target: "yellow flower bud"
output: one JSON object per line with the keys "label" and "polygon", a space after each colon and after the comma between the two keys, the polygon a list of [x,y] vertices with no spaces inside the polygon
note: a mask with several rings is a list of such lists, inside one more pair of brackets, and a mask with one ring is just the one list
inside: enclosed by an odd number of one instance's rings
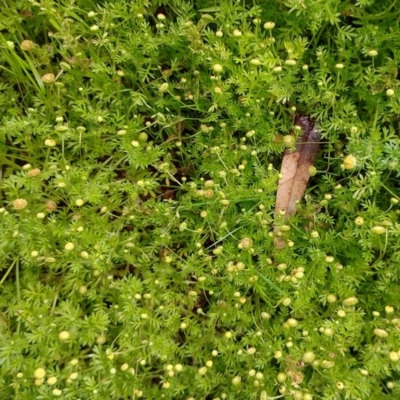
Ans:
{"label": "yellow flower bud", "polygon": [[69,242],[65,244],[64,248],[66,251],[70,251],[74,249],[75,247],[75,245],[71,242]]}
{"label": "yellow flower bud", "polygon": [[44,142],[45,145],[49,147],[53,147],[56,146],[56,141],[52,139],[46,139]]}
{"label": "yellow flower bud", "polygon": [[385,338],[389,335],[387,331],[383,329],[376,328],[375,330],[374,328],[374,334],[379,337],[381,338]]}
{"label": "yellow flower bud", "polygon": [[354,222],[355,222],[355,224],[359,226],[363,225],[364,221],[365,220],[361,217],[357,217]]}
{"label": "yellow flower bud", "polygon": [[46,375],[46,370],[43,368],[37,368],[34,372],[33,374],[36,379],[41,379],[45,377]]}
{"label": "yellow flower bud", "polygon": [[58,336],[61,341],[68,341],[70,338],[70,333],[67,331],[61,331]]}
{"label": "yellow flower bud", "polygon": [[57,381],[57,377],[52,376],[54,377],[49,377],[47,380],[47,384],[50,385],[54,385]]}
{"label": "yellow flower bud", "polygon": [[386,232],[386,228],[381,226],[375,226],[371,228],[371,232],[379,235],[384,234]]}
{"label": "yellow flower bud", "polygon": [[386,91],[386,95],[389,97],[393,96],[394,94],[394,90],[392,89],[387,89]]}
{"label": "yellow flower bud", "polygon": [[167,91],[169,84],[166,82],[164,82],[159,88],[159,92],[161,93],[165,93],[163,92]]}
{"label": "yellow flower bud", "polygon": [[232,380],[232,384],[235,386],[239,385],[241,382],[241,377],[239,376],[235,376]]}
{"label": "yellow flower bud", "polygon": [[344,160],[343,161],[343,165],[344,169],[350,170],[351,169],[355,168],[357,164],[357,160],[354,155],[349,154],[351,155],[346,156]]}
{"label": "yellow flower bud", "polygon": [[273,22],[265,22],[267,23],[263,23],[265,24],[263,25],[265,29],[270,30],[271,30],[275,27],[275,23]]}
{"label": "yellow flower bud", "polygon": [[214,64],[213,68],[214,72],[219,73],[223,71],[223,66],[220,64]]}
{"label": "yellow flower bud", "polygon": [[302,359],[305,363],[312,363],[315,359],[315,354],[313,352],[309,351],[309,352],[304,353]]}
{"label": "yellow flower bud", "polygon": [[355,297],[349,297],[351,298],[347,298],[342,302],[343,306],[347,307],[356,305],[358,303],[358,299]]}

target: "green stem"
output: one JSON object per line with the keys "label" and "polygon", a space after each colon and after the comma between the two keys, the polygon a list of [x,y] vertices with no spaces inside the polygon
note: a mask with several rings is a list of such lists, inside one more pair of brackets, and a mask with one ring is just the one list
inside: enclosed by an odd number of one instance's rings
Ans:
{"label": "green stem", "polygon": [[9,274],[16,263],[17,263],[18,259],[19,258],[15,259],[4,275],[1,280],[0,282],[0,286],[1,286]]}

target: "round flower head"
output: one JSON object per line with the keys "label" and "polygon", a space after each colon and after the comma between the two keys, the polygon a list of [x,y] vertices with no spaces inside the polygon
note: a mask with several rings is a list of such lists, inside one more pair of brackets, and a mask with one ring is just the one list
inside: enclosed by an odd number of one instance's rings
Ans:
{"label": "round flower head", "polygon": [[289,306],[291,303],[291,299],[289,298],[285,298],[284,300],[283,298],[282,304],[285,306]]}
{"label": "round flower head", "polygon": [[241,249],[247,249],[251,248],[252,244],[252,239],[248,237],[244,237],[239,243],[238,247]]}
{"label": "round flower head", "polygon": [[214,64],[213,68],[214,72],[219,73],[223,71],[223,66],[220,64]]}
{"label": "round flower head", "polygon": [[55,82],[55,75],[51,73],[49,73],[42,76],[42,82],[46,84],[51,84]]}
{"label": "round flower head", "polygon": [[360,226],[363,225],[364,221],[365,220],[361,217],[359,217],[355,218],[355,221],[354,221],[356,225]]}
{"label": "round flower head", "polygon": [[294,145],[295,141],[295,139],[293,135],[286,135],[284,136],[283,137],[283,141],[286,147],[290,147]]}
{"label": "round flower head", "polygon": [[337,300],[336,296],[332,294],[331,294],[327,296],[327,299],[328,303],[335,303]]}
{"label": "round flower head", "polygon": [[375,226],[371,228],[371,232],[379,235],[384,234],[386,232],[386,228],[382,226]]}
{"label": "round flower head", "polygon": [[41,171],[40,169],[36,168],[31,170],[27,173],[28,177],[35,177],[39,175],[40,175]]}
{"label": "round flower head", "polygon": [[388,306],[385,306],[385,312],[388,314],[390,314],[394,312],[394,307],[390,305],[386,305]]}
{"label": "round flower head", "polygon": [[75,247],[75,245],[71,242],[69,242],[65,244],[64,248],[66,251],[70,251],[74,249]]}
{"label": "round flower head", "polygon": [[293,318],[289,318],[287,321],[288,326],[291,327],[296,327],[298,325],[298,321],[297,320]]}
{"label": "round flower head", "polygon": [[379,337],[385,339],[383,338],[387,338],[389,335],[389,333],[383,329],[376,328],[375,330],[374,328],[374,334]]}
{"label": "round flower head", "polygon": [[355,297],[351,297],[344,299],[342,303],[344,305],[342,306],[348,307],[356,305],[358,303],[358,299]]}
{"label": "round flower head", "polygon": [[239,385],[241,382],[241,377],[239,376],[235,376],[232,380],[232,384],[235,386]]}
{"label": "round flower head", "polygon": [[[74,372],[70,374],[69,379],[74,380],[76,380],[78,377],[78,373],[76,372]],[[122,367],[121,368],[122,370]]]}
{"label": "round flower head", "polygon": [[200,369],[199,367],[198,373],[199,375],[204,376],[207,372],[207,367],[201,367]]}
{"label": "round flower head", "polygon": [[106,337],[105,335],[101,335],[96,338],[96,343],[99,344],[104,344],[106,341]]}
{"label": "round flower head", "polygon": [[32,50],[35,46],[34,42],[33,42],[30,40],[26,40],[22,41],[20,46],[23,51],[28,51]]}
{"label": "round flower head", "polygon": [[57,381],[57,377],[56,377],[52,376],[54,377],[49,377],[47,380],[47,384],[51,386],[52,385],[54,385]]}
{"label": "round flower head", "polygon": [[57,203],[53,201],[50,201],[46,202],[46,210],[49,212],[55,211],[57,208]]}
{"label": "round flower head", "polygon": [[34,372],[33,374],[36,379],[41,379],[45,377],[46,375],[46,370],[43,368],[37,368]]}
{"label": "round flower head", "polygon": [[344,169],[348,170],[353,169],[355,168],[357,164],[357,160],[355,156],[350,154],[351,155],[346,156],[343,161],[343,165]]}
{"label": "round flower head", "polygon": [[270,30],[274,28],[275,27],[275,23],[273,22],[265,22],[267,23],[263,23],[265,24],[263,25],[265,29]]}
{"label": "round flower head", "polygon": [[53,147],[56,146],[56,141],[52,139],[46,139],[44,143],[45,145],[49,147]]}
{"label": "round flower head", "polygon": [[386,91],[386,95],[390,97],[394,95],[394,90],[392,89],[387,89]]}
{"label": "round flower head", "polygon": [[61,341],[68,341],[70,338],[70,333],[67,331],[61,331],[58,336]]}
{"label": "round flower head", "polygon": [[312,363],[315,359],[315,354],[312,352],[311,351],[304,353],[304,354],[302,358],[305,363]]}
{"label": "round flower head", "polygon": [[22,210],[22,209],[26,208],[28,203],[27,200],[23,199],[19,198],[21,199],[17,199],[12,202],[14,209],[18,210]]}

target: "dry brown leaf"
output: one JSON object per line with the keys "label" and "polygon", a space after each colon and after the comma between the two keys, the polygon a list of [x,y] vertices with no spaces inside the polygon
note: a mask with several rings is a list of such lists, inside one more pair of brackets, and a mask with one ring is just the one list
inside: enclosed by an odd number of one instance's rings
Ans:
{"label": "dry brown leaf", "polygon": [[[303,196],[310,177],[309,168],[314,165],[319,146],[320,136],[315,127],[315,122],[308,117],[303,115],[296,118],[295,124],[301,126],[303,134],[299,137],[294,151],[287,149],[284,154],[281,169],[282,178],[278,181],[278,188],[276,197],[275,216],[278,216],[281,211],[285,211],[284,218],[286,219],[296,213],[297,205],[296,201],[300,201]],[[277,238],[275,245],[281,249],[284,245],[284,241]]]}

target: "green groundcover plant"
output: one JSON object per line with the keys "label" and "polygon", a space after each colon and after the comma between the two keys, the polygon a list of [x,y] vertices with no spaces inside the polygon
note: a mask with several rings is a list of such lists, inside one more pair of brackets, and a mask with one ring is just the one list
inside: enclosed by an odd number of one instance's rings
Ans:
{"label": "green groundcover plant", "polygon": [[[2,0],[0,18],[0,399],[152,399],[213,400],[230,399],[359,400],[400,399],[400,244],[399,203],[400,155],[400,91],[398,67],[400,60],[400,3],[396,0],[278,0],[260,1],[116,0],[97,2],[89,0]],[[294,119],[303,114],[315,120],[322,139],[313,174],[296,214],[288,220],[274,217],[275,198],[285,145],[300,134]],[[277,235],[287,244],[281,250],[273,245]]]}

